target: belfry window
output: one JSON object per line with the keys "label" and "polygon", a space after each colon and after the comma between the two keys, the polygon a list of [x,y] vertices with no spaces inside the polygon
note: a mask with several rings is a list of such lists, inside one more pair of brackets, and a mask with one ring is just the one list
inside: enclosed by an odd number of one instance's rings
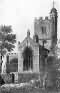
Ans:
{"label": "belfry window", "polygon": [[42,34],[46,34],[46,27],[42,26],[41,28],[42,32]]}
{"label": "belfry window", "polygon": [[33,56],[32,49],[30,47],[26,47],[23,52],[23,69],[24,71],[28,70],[32,70],[33,68]]}

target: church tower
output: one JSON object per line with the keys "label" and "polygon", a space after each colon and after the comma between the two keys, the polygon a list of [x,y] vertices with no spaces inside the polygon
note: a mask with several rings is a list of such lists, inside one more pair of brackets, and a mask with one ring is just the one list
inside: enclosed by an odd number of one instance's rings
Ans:
{"label": "church tower", "polygon": [[54,48],[56,46],[57,42],[57,19],[58,15],[57,17],[57,11],[55,7],[54,9],[54,0],[53,2],[53,8],[51,9],[50,16],[52,23],[52,48]]}
{"label": "church tower", "polygon": [[57,11],[55,7],[54,9],[54,0],[53,3],[53,7],[50,12],[50,16],[49,14],[50,17],[47,17],[47,16],[44,18],[40,17],[39,19],[35,18],[34,25],[34,35],[37,36],[38,36],[38,40],[40,45],[43,45],[44,43],[44,47],[49,50],[53,49],[56,45],[57,43]]}

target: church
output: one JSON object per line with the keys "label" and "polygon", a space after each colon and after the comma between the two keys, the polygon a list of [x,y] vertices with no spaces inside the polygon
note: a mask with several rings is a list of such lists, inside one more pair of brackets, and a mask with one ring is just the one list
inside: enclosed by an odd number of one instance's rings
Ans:
{"label": "church", "polygon": [[28,29],[27,34],[27,35],[25,39],[20,43],[19,41],[18,43],[18,71],[19,73],[28,71],[29,73],[29,71],[36,72],[40,72],[41,67],[42,67],[42,61],[46,63],[43,63],[44,64],[46,64],[47,57],[53,50],[57,43],[57,10],[53,7],[50,12],[50,13],[49,17],[45,17],[45,18],[44,20],[41,16],[39,19],[35,18],[34,25],[34,33],[33,40],[30,36],[30,32]]}
{"label": "church", "polygon": [[[42,71],[44,73],[46,72],[46,68],[47,60],[48,56],[53,56],[54,49],[57,43],[57,18],[58,16],[56,8],[54,8],[54,5],[53,7],[49,13],[49,14],[48,18],[47,15],[44,20],[41,16],[39,19],[35,18],[34,23],[34,34],[32,39],[30,36],[30,31],[28,28],[27,35],[23,41],[22,42],[18,42],[18,47],[17,60],[18,58],[17,66],[16,64],[14,68],[12,64],[11,66],[10,65],[10,63],[9,61],[7,61],[6,66],[7,71],[9,68],[10,67],[11,67],[10,69],[10,72],[15,72],[19,74],[24,73],[40,73],[41,75]],[[15,53],[14,55],[13,53],[12,58],[17,55]],[[15,69],[11,71],[11,69],[12,68],[13,68]],[[11,55],[10,53],[10,55],[9,58]]]}

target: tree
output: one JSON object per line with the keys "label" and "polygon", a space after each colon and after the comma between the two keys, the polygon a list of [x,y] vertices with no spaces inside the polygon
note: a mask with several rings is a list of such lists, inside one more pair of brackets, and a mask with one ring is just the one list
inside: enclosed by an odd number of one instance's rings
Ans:
{"label": "tree", "polygon": [[1,61],[2,63],[2,58],[4,55],[4,53],[5,55],[7,51],[11,52],[15,46],[14,43],[15,45],[16,39],[16,35],[12,33],[13,31],[12,32],[12,27],[11,26],[7,26],[3,25],[5,26],[2,25],[0,28],[0,49],[1,57]]}
{"label": "tree", "polygon": [[1,75],[0,76],[0,86],[4,84],[5,84],[5,82]]}

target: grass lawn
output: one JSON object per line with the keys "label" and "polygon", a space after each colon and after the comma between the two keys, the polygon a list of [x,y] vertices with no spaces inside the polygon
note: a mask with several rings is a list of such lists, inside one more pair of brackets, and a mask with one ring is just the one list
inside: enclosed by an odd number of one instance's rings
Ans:
{"label": "grass lawn", "polygon": [[16,84],[11,84],[13,83],[9,84],[5,84],[0,87],[0,93],[60,93],[60,92],[56,91],[57,90],[47,89],[42,89],[40,86],[40,80],[32,80],[29,82]]}

